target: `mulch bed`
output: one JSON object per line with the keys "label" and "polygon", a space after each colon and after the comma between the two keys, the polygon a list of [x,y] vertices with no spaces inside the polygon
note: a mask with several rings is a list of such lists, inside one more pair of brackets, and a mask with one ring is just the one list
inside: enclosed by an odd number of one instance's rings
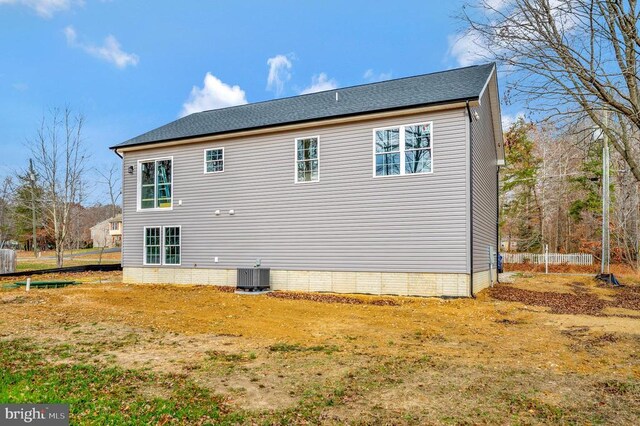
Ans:
{"label": "mulch bed", "polygon": [[616,294],[614,303],[616,307],[635,310],[640,310],[640,287],[623,287],[618,294]]}
{"label": "mulch bed", "polygon": [[514,302],[520,302],[529,305],[550,307],[552,313],[563,314],[573,314],[602,315],[601,312],[607,305],[607,301],[602,300],[595,296],[587,293],[573,294],[565,293],[545,292],[531,291],[505,285],[499,285],[490,289],[489,293],[491,297],[498,300]]}
{"label": "mulch bed", "polygon": [[528,305],[549,307],[551,313],[560,314],[579,314],[597,316],[608,316],[601,311],[607,307],[615,307],[636,310],[640,310],[640,288],[630,287],[616,288],[617,293],[613,301],[603,300],[588,292],[585,287],[577,284],[573,287],[577,294],[565,293],[541,292],[522,289],[506,285],[497,285],[489,290],[489,295],[493,298],[498,300],[523,303]]}
{"label": "mulch bed", "polygon": [[348,304],[386,306],[400,306],[399,302],[392,299],[371,299],[371,300],[331,294],[305,293],[283,292],[271,292],[266,295],[269,297],[279,298],[293,300],[306,300],[324,303],[337,303]]}

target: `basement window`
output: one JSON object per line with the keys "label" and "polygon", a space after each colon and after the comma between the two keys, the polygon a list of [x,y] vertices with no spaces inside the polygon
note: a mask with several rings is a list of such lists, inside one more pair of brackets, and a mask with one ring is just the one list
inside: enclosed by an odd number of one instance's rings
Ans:
{"label": "basement window", "polygon": [[299,138],[295,140],[296,144],[296,171],[295,182],[297,183],[310,182],[315,182],[319,181],[319,137],[310,137],[308,138]]}
{"label": "basement window", "polygon": [[205,168],[204,173],[216,173],[224,171],[224,148],[217,148],[215,149],[209,149],[205,150],[204,159],[205,163],[204,166]]}
{"label": "basement window", "polygon": [[432,173],[432,122],[401,126],[374,129],[374,177],[384,176]]}
{"label": "basement window", "polygon": [[172,158],[138,161],[139,203],[139,209],[163,209],[172,207],[172,183],[173,179],[172,166]]}
{"label": "basement window", "polygon": [[181,265],[181,226],[169,226],[161,227],[144,227],[144,265]]}

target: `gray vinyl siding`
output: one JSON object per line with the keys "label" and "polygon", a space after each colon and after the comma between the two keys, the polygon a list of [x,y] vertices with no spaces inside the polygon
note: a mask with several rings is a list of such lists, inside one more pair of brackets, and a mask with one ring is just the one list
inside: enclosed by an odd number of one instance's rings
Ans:
{"label": "gray vinyl siding", "polygon": [[472,167],[473,177],[472,181],[473,207],[473,272],[485,271],[489,269],[489,246],[496,250],[497,232],[496,222],[497,218],[497,183],[496,179],[497,167],[497,159],[489,94],[489,90],[486,90],[479,107],[475,108],[479,114],[479,120],[474,120],[471,125],[472,139]]}
{"label": "gray vinyl siding", "polygon": [[[181,225],[182,239],[182,268],[222,268],[251,267],[259,257],[264,267],[293,270],[468,273],[467,254],[467,206],[466,115],[463,109],[344,124],[203,143],[195,143],[172,147],[146,149],[124,153],[124,171],[131,165],[136,171],[132,174],[124,173],[123,266],[130,267],[143,266],[143,227]],[[373,177],[373,128],[416,123],[433,120],[433,174]],[[173,156],[173,210],[155,211],[137,211],[137,161]],[[294,138],[320,136],[320,181],[313,183],[294,183]],[[203,174],[203,149],[224,147],[224,173]],[[228,213],[230,208],[236,212],[232,217]],[[213,215],[216,210],[221,210],[221,216]]]}

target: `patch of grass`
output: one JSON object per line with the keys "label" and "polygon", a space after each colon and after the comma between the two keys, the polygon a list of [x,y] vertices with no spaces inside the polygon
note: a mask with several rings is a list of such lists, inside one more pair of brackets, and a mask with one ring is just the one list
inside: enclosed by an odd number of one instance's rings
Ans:
{"label": "patch of grass", "polygon": [[542,421],[547,424],[578,424],[571,413],[561,408],[541,401],[523,394],[516,393],[508,396],[510,410],[514,417],[518,419],[525,417],[530,416]]}
{"label": "patch of grass", "polygon": [[615,380],[608,380],[610,381],[601,382],[598,387],[603,391],[608,394],[615,395],[640,395],[640,384],[632,382],[628,382]]}
{"label": "patch of grass", "polygon": [[[46,269],[57,268],[55,259],[48,259],[46,260],[19,261],[16,267],[16,272],[24,271],[41,270]],[[80,266],[99,263],[96,259],[76,259],[72,260],[65,260],[63,267]],[[102,264],[120,263],[120,260],[103,259]]]}
{"label": "patch of grass", "polygon": [[269,346],[269,350],[272,352],[322,352],[327,354],[331,354],[340,350],[339,346],[333,345],[323,345],[307,346],[303,346],[299,344],[278,343],[273,345]]}
{"label": "patch of grass", "polygon": [[208,360],[213,361],[229,363],[233,363],[242,362],[248,360],[249,356],[243,354],[237,353],[228,353],[217,351],[205,351],[206,355],[208,356]]}
{"label": "patch of grass", "polygon": [[[55,356],[55,352],[48,353],[24,340],[0,341],[0,363],[3,367],[0,373],[0,403],[70,403],[70,415],[74,424],[112,424],[129,425],[166,423],[173,420],[188,424],[234,423],[224,417],[221,398],[177,375],[158,375],[137,370],[79,364],[55,364],[44,361],[49,357]],[[145,398],[139,390],[151,385],[164,387],[170,391],[170,398]]]}

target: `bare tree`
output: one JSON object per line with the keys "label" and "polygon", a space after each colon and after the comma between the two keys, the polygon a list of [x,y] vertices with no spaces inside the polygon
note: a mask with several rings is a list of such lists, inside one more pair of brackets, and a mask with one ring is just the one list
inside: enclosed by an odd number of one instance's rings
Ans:
{"label": "bare tree", "polygon": [[44,191],[44,211],[51,225],[51,230],[55,245],[57,263],[58,267],[63,267],[65,246],[69,235],[72,209],[78,198],[87,159],[84,149],[82,135],[84,120],[83,115],[72,111],[68,106],[63,109],[55,108],[49,111],[49,115],[44,115],[34,138],[28,142]]}
{"label": "bare tree", "polygon": [[36,192],[38,175],[33,165],[33,161],[31,158],[29,161],[29,167],[25,175],[22,179],[24,180],[28,180],[29,184],[30,200],[31,202],[30,207],[31,213],[32,235],[32,246],[34,257],[38,258],[37,235],[37,227]]}
{"label": "bare tree", "polygon": [[[638,69],[640,42],[638,23],[640,17],[636,0],[471,0],[465,5],[461,18],[467,26],[465,37],[475,43],[487,58],[498,61],[506,72],[512,74],[508,80],[506,95],[507,101],[524,100],[532,112],[537,112],[559,123],[575,122],[587,118],[605,131],[615,149],[627,164],[636,181],[640,181],[640,167],[638,163],[640,124],[640,95]],[[603,118],[606,112],[611,115],[608,126]]]}
{"label": "bare tree", "polygon": [[111,203],[112,218],[119,212],[117,204],[122,192],[121,191],[121,172],[119,164],[112,162],[108,169],[100,170],[96,170],[101,177],[101,183],[107,187]]}
{"label": "bare tree", "polygon": [[11,213],[13,189],[13,182],[10,176],[5,178],[0,184],[0,248],[3,248],[6,243],[11,231]]}

